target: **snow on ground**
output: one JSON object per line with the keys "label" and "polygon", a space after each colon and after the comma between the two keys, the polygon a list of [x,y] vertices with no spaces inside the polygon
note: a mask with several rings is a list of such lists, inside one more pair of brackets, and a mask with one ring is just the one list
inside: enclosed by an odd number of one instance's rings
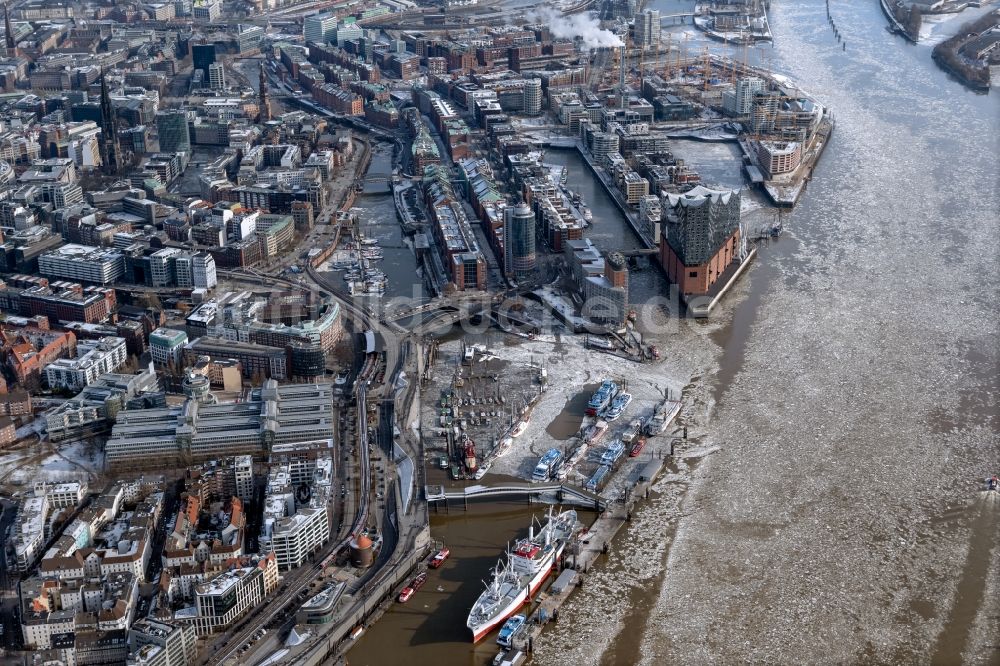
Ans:
{"label": "snow on ground", "polygon": [[[545,364],[548,375],[548,387],[532,411],[527,430],[514,440],[513,447],[508,454],[494,462],[489,474],[501,473],[529,479],[539,457],[554,446],[565,450],[576,443],[570,439],[557,439],[545,431],[573,399],[583,392],[588,396],[593,392],[585,387],[598,384],[605,378],[626,381],[629,392],[633,394],[633,402],[623,416],[612,424],[613,432],[623,430],[632,418],[649,415],[662,393],[667,388],[677,394],[683,386],[681,382],[668,380],[650,373],[649,367],[606,354],[585,350],[583,336],[563,336],[558,339],[547,335],[537,339],[493,350],[499,357],[515,366],[527,367],[532,362]],[[578,428],[584,423],[583,415],[581,411],[574,422]],[[610,433],[603,441],[612,439]],[[446,347],[441,353],[452,351]],[[484,482],[490,481],[488,474]]]}
{"label": "snow on ground", "polygon": [[18,485],[30,484],[36,481],[56,482],[73,481],[92,478],[103,469],[103,450],[101,446],[81,441],[69,442],[53,445],[47,441],[41,441],[22,450],[8,453],[0,458],[0,478],[6,478],[6,482]]}

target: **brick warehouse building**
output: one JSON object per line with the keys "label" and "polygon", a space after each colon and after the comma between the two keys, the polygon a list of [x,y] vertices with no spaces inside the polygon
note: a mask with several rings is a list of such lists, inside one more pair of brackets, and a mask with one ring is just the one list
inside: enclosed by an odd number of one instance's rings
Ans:
{"label": "brick warehouse building", "polygon": [[677,285],[682,296],[706,294],[728,267],[738,259],[740,242],[740,190],[713,190],[699,185],[685,194],[666,194],[663,201],[663,231],[659,243],[660,261],[670,281]]}

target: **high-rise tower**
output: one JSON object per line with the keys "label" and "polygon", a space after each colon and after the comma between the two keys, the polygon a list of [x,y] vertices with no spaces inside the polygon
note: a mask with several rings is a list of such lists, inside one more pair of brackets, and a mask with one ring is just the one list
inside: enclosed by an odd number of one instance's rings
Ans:
{"label": "high-rise tower", "polygon": [[524,203],[509,207],[505,210],[504,233],[504,270],[506,274],[519,280],[530,278],[535,273],[536,263],[535,230],[536,224],[535,213]]}
{"label": "high-rise tower", "polygon": [[627,45],[623,44],[620,48],[619,92],[619,96],[620,108],[625,109],[628,107],[628,96],[626,86]]}
{"label": "high-rise tower", "polygon": [[109,175],[114,175],[120,172],[122,166],[121,161],[121,153],[114,113],[111,103],[106,80],[106,72],[102,67],[100,96],[101,124],[102,136],[100,147],[101,156],[104,172]]}
{"label": "high-rise tower", "polygon": [[6,46],[9,54],[13,54],[16,49],[16,40],[9,16],[8,3],[4,3],[4,22]]}
{"label": "high-rise tower", "polygon": [[271,114],[268,97],[268,82],[264,67],[264,61],[262,60],[260,65],[259,78],[259,121],[262,123],[271,120]]}

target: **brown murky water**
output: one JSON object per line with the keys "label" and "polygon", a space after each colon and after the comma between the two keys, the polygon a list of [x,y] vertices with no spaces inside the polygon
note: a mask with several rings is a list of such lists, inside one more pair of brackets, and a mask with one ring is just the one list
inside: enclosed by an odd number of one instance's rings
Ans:
{"label": "brown murky water", "polygon": [[[509,541],[527,535],[532,515],[542,518],[547,505],[520,502],[471,503],[467,512],[460,505],[430,513],[432,537],[443,542],[451,550],[451,556],[439,570],[429,570],[428,582],[405,604],[396,603],[374,626],[368,629],[348,655],[351,666],[387,666],[397,664],[455,666],[483,666],[497,654],[496,631],[476,645],[472,645],[466,625],[468,612],[482,591],[484,583]],[[594,514],[577,509],[580,520],[589,525],[595,518]]]}
{"label": "brown murky water", "polygon": [[[971,531],[966,562],[960,574],[956,599],[952,606],[944,628],[938,638],[931,662],[936,666],[945,666],[962,662],[965,653],[971,629],[983,602],[991,556],[994,550],[1000,547],[1000,494],[983,492],[965,513],[969,519]],[[986,663],[995,665],[1000,663],[1000,646]]]}
{"label": "brown murky water", "polygon": [[588,402],[593,393],[599,385],[595,383],[586,385],[568,401],[560,412],[549,424],[546,428],[546,432],[555,439],[564,441],[569,439],[579,432],[582,420],[585,415],[585,409]]}

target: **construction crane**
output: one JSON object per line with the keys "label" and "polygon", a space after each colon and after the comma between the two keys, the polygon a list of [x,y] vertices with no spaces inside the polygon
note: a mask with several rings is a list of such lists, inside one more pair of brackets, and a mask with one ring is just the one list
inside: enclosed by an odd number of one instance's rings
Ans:
{"label": "construction crane", "polygon": [[711,58],[708,45],[704,45],[702,49],[701,59],[702,63],[703,91],[707,92],[709,88],[711,75]]}
{"label": "construction crane", "polygon": [[666,51],[664,60],[663,75],[664,79],[668,81],[672,78],[672,73],[670,67],[670,59],[672,55],[672,34],[667,32],[667,38]]}
{"label": "construction crane", "polygon": [[682,44],[681,50],[678,55],[677,66],[677,70],[680,70],[682,67],[686,69],[687,65],[687,46],[689,34],[685,32]]}

